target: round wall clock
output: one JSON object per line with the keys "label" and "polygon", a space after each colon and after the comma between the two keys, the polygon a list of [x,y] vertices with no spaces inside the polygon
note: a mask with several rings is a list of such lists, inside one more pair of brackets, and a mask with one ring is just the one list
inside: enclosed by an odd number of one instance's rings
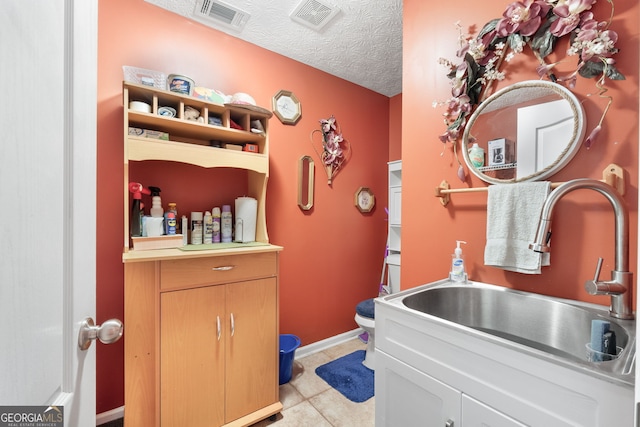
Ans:
{"label": "round wall clock", "polygon": [[272,107],[274,113],[283,124],[291,125],[295,125],[301,117],[301,103],[291,91],[281,90],[272,98]]}
{"label": "round wall clock", "polygon": [[356,192],[354,198],[355,206],[363,213],[370,212],[375,205],[375,197],[372,191],[368,188],[364,187],[360,187]]}

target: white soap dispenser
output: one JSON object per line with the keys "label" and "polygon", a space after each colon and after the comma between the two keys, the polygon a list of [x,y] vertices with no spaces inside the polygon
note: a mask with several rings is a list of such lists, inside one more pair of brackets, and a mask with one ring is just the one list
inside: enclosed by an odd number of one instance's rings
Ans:
{"label": "white soap dispenser", "polygon": [[467,275],[465,267],[464,260],[462,252],[460,245],[462,243],[466,244],[468,242],[456,240],[456,247],[452,255],[452,259],[451,270],[449,276],[449,280],[457,282],[467,282]]}

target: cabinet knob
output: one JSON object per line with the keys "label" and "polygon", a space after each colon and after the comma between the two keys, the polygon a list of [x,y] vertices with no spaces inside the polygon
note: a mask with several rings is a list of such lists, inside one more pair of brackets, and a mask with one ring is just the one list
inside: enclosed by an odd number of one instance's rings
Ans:
{"label": "cabinet knob", "polygon": [[231,335],[233,338],[235,331],[235,324],[234,317],[233,313],[230,314],[231,328]]}
{"label": "cabinet knob", "polygon": [[218,316],[216,317],[217,325],[217,340],[220,341],[221,335],[221,328],[220,317]]}
{"label": "cabinet knob", "polygon": [[448,419],[445,423],[445,427],[454,427],[454,421],[452,419]]}

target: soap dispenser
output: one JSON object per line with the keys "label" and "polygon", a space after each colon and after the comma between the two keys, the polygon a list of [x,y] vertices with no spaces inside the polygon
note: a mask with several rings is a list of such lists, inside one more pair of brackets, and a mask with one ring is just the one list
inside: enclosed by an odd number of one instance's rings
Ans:
{"label": "soap dispenser", "polygon": [[449,276],[449,280],[457,282],[466,282],[468,277],[466,271],[462,250],[460,246],[461,243],[465,244],[468,242],[456,240],[456,247],[452,255],[452,259],[451,270]]}

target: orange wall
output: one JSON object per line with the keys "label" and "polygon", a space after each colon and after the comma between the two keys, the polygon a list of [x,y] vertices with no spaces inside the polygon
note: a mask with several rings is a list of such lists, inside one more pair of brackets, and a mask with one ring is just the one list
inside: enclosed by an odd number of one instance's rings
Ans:
{"label": "orange wall", "polygon": [[[353,318],[357,302],[377,294],[386,236],[387,163],[390,151],[389,98],[195,23],[140,0],[99,1],[98,186],[97,283],[98,321],[123,316],[123,276],[121,231],[123,226],[122,65],[129,65],[187,75],[201,85],[218,89],[229,94],[241,91],[251,94],[259,105],[270,108],[272,95],[283,89],[293,91],[302,103],[303,116],[296,126],[284,126],[274,117],[270,122],[270,173],[267,195],[267,219],[270,241],[285,248],[281,254],[280,273],[280,332],[299,335],[304,345],[356,328]],[[208,209],[242,195],[242,185],[230,184],[241,178],[227,171],[209,171],[177,164],[162,169],[152,161],[132,166],[130,178],[162,188],[163,202],[176,201],[180,213]],[[319,127],[318,120],[334,114],[353,150],[353,156],[335,179],[332,187],[327,185],[326,176],[309,142],[310,133]],[[123,406],[123,343],[98,347],[97,413]],[[297,207],[297,159],[308,154],[316,158],[315,207],[304,213]],[[370,186],[377,198],[377,206],[372,213],[363,215],[354,207],[353,197],[359,186]]]}
{"label": "orange wall", "polygon": [[389,161],[401,160],[402,152],[402,93],[391,98],[390,99],[389,126],[390,126],[389,143]]}
{"label": "orange wall", "polygon": [[[595,192],[582,190],[570,194],[558,203],[554,215],[551,266],[543,269],[543,274],[530,276],[483,266],[483,259],[486,231],[486,193],[452,195],[452,202],[446,208],[433,196],[435,187],[445,178],[454,188],[486,186],[473,176],[463,185],[456,176],[457,167],[450,148],[441,156],[443,147],[437,136],[444,132],[442,109],[432,108],[432,101],[449,99],[450,89],[445,68],[437,63],[440,57],[455,60],[458,33],[453,24],[459,20],[464,29],[475,24],[476,32],[485,22],[501,16],[508,2],[495,0],[476,2],[454,0],[435,10],[430,3],[419,0],[404,0],[402,157],[403,161],[403,201],[402,284],[405,289],[446,277],[456,239],[469,242],[463,247],[471,279],[529,291],[609,305],[609,298],[604,296],[590,297],[583,289],[583,283],[593,277],[598,256],[605,258],[601,278],[607,278],[614,265],[613,232],[613,214],[608,202]],[[552,177],[553,182],[585,177],[601,179],[603,169],[610,163],[617,163],[626,170],[627,193],[624,197],[630,210],[630,265],[635,267],[637,254],[638,110],[638,2],[634,0],[616,0],[613,28],[619,34],[617,62],[618,69],[627,76],[625,81],[608,82],[609,92],[614,98],[614,103],[605,120],[604,129],[595,146],[588,150],[583,148],[563,171]],[[593,81],[579,77],[575,92],[584,103],[589,131],[595,126],[605,105],[602,99],[585,95],[596,90]],[[506,68],[508,79],[503,85],[526,79],[537,79],[534,60],[530,56],[527,62],[519,65],[507,64]],[[598,2],[593,9],[596,16],[603,21],[608,18],[611,9],[607,2]],[[575,57],[569,57],[562,66],[568,68],[577,62]]]}

